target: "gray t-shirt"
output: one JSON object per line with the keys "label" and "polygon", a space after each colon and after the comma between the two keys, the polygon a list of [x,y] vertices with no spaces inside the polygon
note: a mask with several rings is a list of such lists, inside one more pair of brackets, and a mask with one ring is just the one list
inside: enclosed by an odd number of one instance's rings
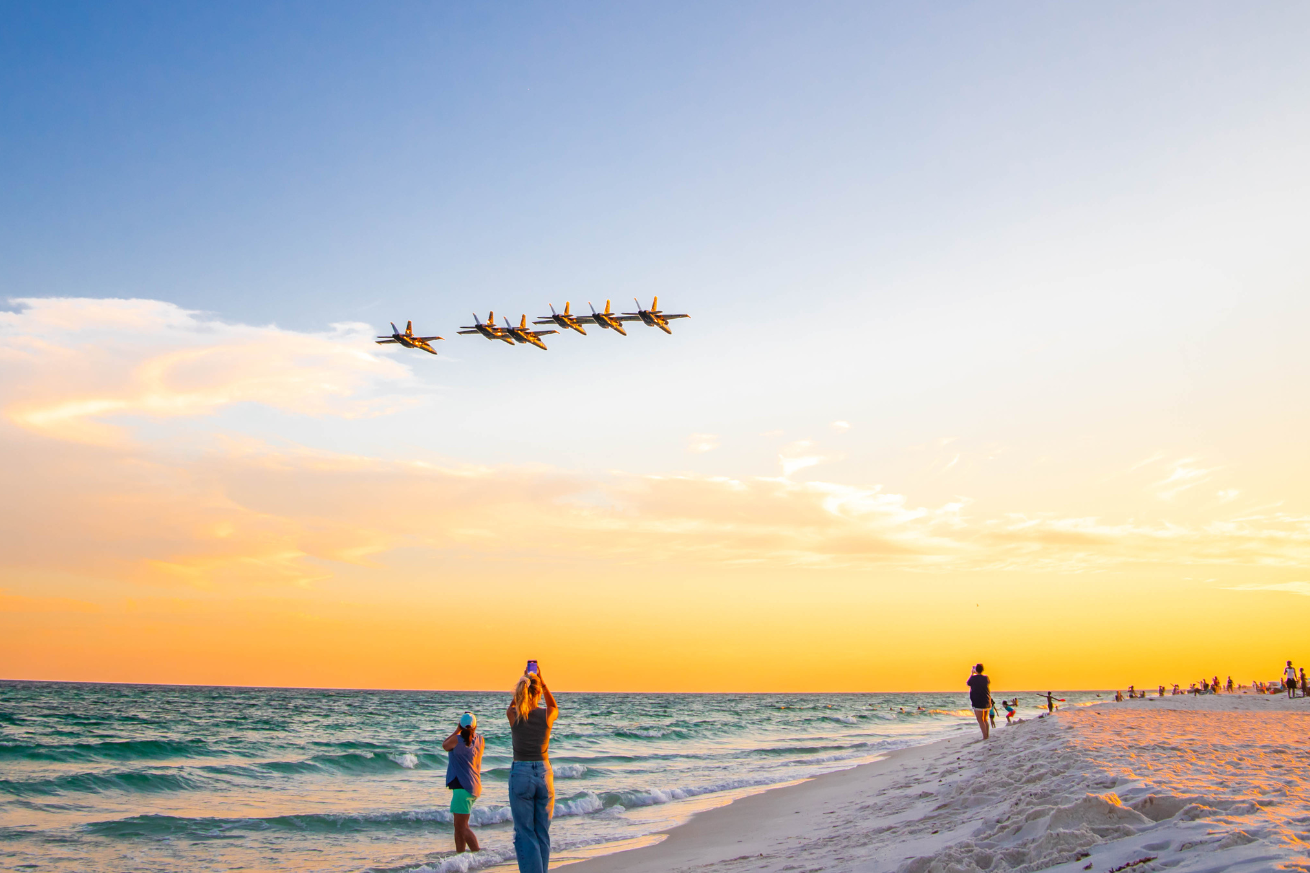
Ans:
{"label": "gray t-shirt", "polygon": [[541,761],[548,760],[548,751],[551,729],[548,716],[548,711],[544,708],[537,708],[531,712],[527,720],[516,720],[511,726],[513,753],[513,761]]}

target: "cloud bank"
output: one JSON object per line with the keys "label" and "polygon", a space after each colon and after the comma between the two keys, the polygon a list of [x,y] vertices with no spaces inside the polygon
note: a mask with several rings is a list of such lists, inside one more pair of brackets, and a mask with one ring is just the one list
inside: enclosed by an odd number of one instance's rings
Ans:
{"label": "cloud bank", "polygon": [[[778,455],[779,470],[749,476],[589,474],[529,463],[491,467],[327,451],[263,434],[197,431],[152,437],[143,423],[209,417],[224,408],[251,403],[295,415],[325,418],[402,414],[412,375],[404,363],[376,354],[366,325],[338,325],[323,334],[222,323],[156,300],[18,300],[19,311],[0,313],[0,436],[8,493],[26,495],[2,509],[4,563],[9,572],[82,574],[164,586],[313,586],[346,568],[379,569],[396,550],[489,555],[499,560],[590,559],[607,562],[682,563],[859,571],[888,566],[924,572],[1012,571],[1082,573],[1123,566],[1213,564],[1295,569],[1310,560],[1310,519],[1274,512],[1180,524],[1166,520],[1060,517],[1041,512],[988,514],[983,500],[962,496],[932,506],[877,485],[799,478],[830,458],[808,439],[788,444]],[[1186,459],[1154,486],[1167,500],[1206,480],[1212,471]],[[704,453],[718,443],[714,435],[695,434],[687,447]]]}

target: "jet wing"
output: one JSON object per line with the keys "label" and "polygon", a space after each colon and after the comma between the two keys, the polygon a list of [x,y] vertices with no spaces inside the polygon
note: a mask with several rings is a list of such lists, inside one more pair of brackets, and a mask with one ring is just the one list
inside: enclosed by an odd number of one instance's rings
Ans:
{"label": "jet wing", "polygon": [[414,337],[414,339],[424,341],[443,340],[443,337],[437,336],[427,336],[425,337]]}
{"label": "jet wing", "polygon": [[553,330],[546,330],[530,331],[531,334],[538,337],[546,335],[559,333],[557,330],[551,329]]}
{"label": "jet wing", "polygon": [[662,317],[667,320],[676,319],[687,318],[691,317],[687,314],[661,314]]}
{"label": "jet wing", "polygon": [[626,314],[620,315],[611,316],[614,320],[622,322],[629,322],[640,321],[642,320],[640,315],[630,314]]}
{"label": "jet wing", "polygon": [[458,334],[465,335],[478,334],[482,332],[475,328],[473,329],[462,329],[457,332]]}
{"label": "jet wing", "polygon": [[553,318],[545,317],[547,318],[536,319],[531,323],[535,324],[551,324],[555,323]]}
{"label": "jet wing", "polygon": [[585,324],[597,324],[599,323],[596,318],[590,315],[579,315],[574,317],[577,322]]}
{"label": "jet wing", "polygon": [[376,340],[376,344],[394,344],[398,343],[398,340],[392,339],[386,339],[384,340]]}

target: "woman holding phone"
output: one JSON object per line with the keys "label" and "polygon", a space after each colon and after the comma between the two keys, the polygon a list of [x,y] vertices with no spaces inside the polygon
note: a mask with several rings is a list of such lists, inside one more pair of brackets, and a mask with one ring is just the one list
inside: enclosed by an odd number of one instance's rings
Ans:
{"label": "woman holding phone", "polygon": [[480,845],[469,824],[473,806],[481,792],[481,763],[485,742],[483,737],[475,734],[477,721],[473,713],[465,712],[459,721],[457,729],[443,742],[442,748],[448,753],[447,786],[453,793],[450,807],[454,822],[454,836],[457,853],[480,850]]}
{"label": "woman holding phone", "polygon": [[[552,726],[558,715],[558,707],[535,661],[529,661],[527,669],[516,685],[512,702],[506,712],[511,729],[513,754],[508,790],[514,829],[514,845],[520,873],[547,873],[551,846],[549,830],[554,804],[553,774],[549,761],[548,750]],[[540,706],[543,699],[546,705],[544,709]]]}

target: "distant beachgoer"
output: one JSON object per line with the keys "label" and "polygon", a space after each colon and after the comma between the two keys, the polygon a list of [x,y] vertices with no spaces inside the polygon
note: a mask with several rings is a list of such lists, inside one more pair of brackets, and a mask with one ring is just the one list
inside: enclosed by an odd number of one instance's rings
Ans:
{"label": "distant beachgoer", "polygon": [[1286,687],[1289,699],[1294,698],[1297,685],[1297,673],[1288,659],[1284,673],[1284,683]]}
{"label": "distant beachgoer", "polygon": [[1234,689],[1234,684],[1231,676],[1227,676],[1226,691],[1228,693],[1232,693]]}
{"label": "distant beachgoer", "polygon": [[[520,873],[544,873],[548,870],[551,844],[549,832],[555,800],[553,772],[548,755],[551,730],[560,710],[540,672],[530,672],[521,677],[515,688],[513,700],[506,712],[511,728],[513,753],[508,790],[514,830],[514,846]],[[539,707],[544,698],[546,709]]]}
{"label": "distant beachgoer", "polygon": [[996,725],[996,704],[994,698],[993,698],[990,706],[988,715],[990,727],[994,729]]}
{"label": "distant beachgoer", "polygon": [[1058,698],[1054,698],[1052,692],[1048,691],[1045,696],[1047,702],[1048,714],[1052,714],[1056,706],[1056,702],[1065,702],[1065,699]]}
{"label": "distant beachgoer", "polygon": [[1123,693],[1120,691],[1116,690],[1114,698],[1115,702],[1121,702],[1124,700]]}
{"label": "distant beachgoer", "polygon": [[1221,686],[1217,675],[1212,678],[1211,685],[1212,693],[1219,693],[1221,689]]}
{"label": "distant beachgoer", "polygon": [[1016,697],[1012,702],[1008,700],[1002,700],[1002,705],[1006,712],[1006,719],[1007,725],[1011,724],[1017,710],[1018,698]]}
{"label": "distant beachgoer", "polygon": [[1310,696],[1310,686],[1308,686],[1307,678],[1304,667],[1301,667],[1299,673],[1300,685],[1303,698]]}
{"label": "distant beachgoer", "polygon": [[469,824],[473,807],[481,792],[481,761],[485,744],[484,738],[476,733],[477,717],[470,712],[465,712],[459,721],[457,729],[443,742],[442,747],[449,754],[445,785],[453,792],[450,808],[454,821],[454,836],[457,853],[480,851],[480,845]]}
{"label": "distant beachgoer", "polygon": [[988,712],[991,706],[990,680],[984,673],[984,665],[978,662],[967,681],[970,692],[970,703],[985,740],[989,738]]}
{"label": "distant beachgoer", "polygon": [[1165,686],[1162,684],[1158,686],[1158,697],[1161,698],[1165,696]]}

